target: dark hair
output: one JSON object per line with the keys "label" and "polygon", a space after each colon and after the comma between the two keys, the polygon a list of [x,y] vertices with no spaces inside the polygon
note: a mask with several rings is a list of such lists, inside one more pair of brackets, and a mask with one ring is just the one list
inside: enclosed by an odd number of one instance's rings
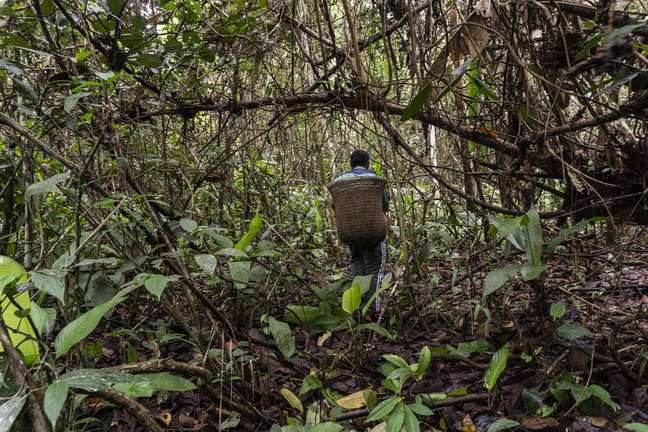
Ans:
{"label": "dark hair", "polygon": [[361,166],[368,169],[369,163],[369,155],[366,151],[362,150],[356,150],[351,153],[350,158],[350,165],[352,169],[358,166]]}

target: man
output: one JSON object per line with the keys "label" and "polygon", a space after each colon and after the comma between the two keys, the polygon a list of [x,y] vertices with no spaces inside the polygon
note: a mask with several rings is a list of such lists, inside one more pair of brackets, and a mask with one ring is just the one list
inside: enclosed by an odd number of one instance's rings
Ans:
{"label": "man", "polygon": [[[372,297],[381,283],[386,271],[387,259],[387,249],[386,238],[381,243],[368,247],[356,246],[350,245],[351,259],[351,269],[353,277],[363,275],[373,275],[369,289],[363,296],[363,305]],[[336,180],[360,176],[376,176],[375,172],[369,170],[369,154],[363,150],[354,150],[350,156],[350,171],[336,178]],[[376,318],[376,314],[380,308],[380,300],[378,296],[369,309],[366,318],[370,320]],[[388,221],[389,195],[386,190],[383,196],[383,209],[386,222]]]}

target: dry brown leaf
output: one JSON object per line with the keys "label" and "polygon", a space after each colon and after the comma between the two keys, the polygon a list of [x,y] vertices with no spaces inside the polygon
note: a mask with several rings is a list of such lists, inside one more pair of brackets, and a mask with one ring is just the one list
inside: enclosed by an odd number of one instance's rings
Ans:
{"label": "dry brown leaf", "polygon": [[332,334],[330,331],[328,331],[323,334],[317,339],[317,345],[320,347],[322,347],[325,342],[329,339]]}
{"label": "dry brown leaf", "polygon": [[168,426],[169,426],[172,420],[172,415],[171,413],[167,411],[160,414],[160,419]]}
{"label": "dry brown leaf", "polygon": [[608,420],[602,417],[585,417],[586,420],[590,422],[591,425],[598,428],[603,428],[607,425],[608,421]]}
{"label": "dry brown leaf", "polygon": [[468,414],[462,419],[462,423],[461,432],[478,432],[478,430],[469,414]]}
{"label": "dry brown leaf", "polygon": [[559,423],[555,418],[549,417],[524,417],[521,421],[521,425],[526,428],[532,430],[540,430],[557,427]]}
{"label": "dry brown leaf", "polygon": [[336,403],[341,407],[347,409],[358,409],[364,407],[366,403],[364,396],[364,393],[369,389],[363,390],[353,393],[342,398],[337,400]]}

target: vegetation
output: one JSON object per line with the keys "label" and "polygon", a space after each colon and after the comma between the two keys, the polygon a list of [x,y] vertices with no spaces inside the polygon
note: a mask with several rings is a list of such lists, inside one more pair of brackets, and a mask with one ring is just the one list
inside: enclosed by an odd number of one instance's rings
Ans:
{"label": "vegetation", "polygon": [[[648,294],[648,169],[648,10],[644,1],[578,1],[296,0],[151,0],[0,0],[0,347],[0,431],[164,430],[379,431],[624,430],[648,431]],[[389,236],[390,272],[378,290],[384,305],[378,321],[366,320],[368,277],[349,278],[347,249],[337,240],[327,183],[347,168],[347,157],[355,147],[370,150],[374,170],[387,179],[392,199]]]}

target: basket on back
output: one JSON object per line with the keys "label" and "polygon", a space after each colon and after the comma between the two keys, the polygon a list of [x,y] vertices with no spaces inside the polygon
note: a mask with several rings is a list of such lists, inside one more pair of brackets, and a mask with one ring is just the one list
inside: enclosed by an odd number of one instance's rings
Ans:
{"label": "basket on back", "polygon": [[356,246],[371,246],[379,243],[386,237],[387,227],[383,209],[383,196],[386,182],[384,178],[375,176],[357,176],[348,178],[335,180],[327,186],[332,196],[338,234],[343,243]]}

